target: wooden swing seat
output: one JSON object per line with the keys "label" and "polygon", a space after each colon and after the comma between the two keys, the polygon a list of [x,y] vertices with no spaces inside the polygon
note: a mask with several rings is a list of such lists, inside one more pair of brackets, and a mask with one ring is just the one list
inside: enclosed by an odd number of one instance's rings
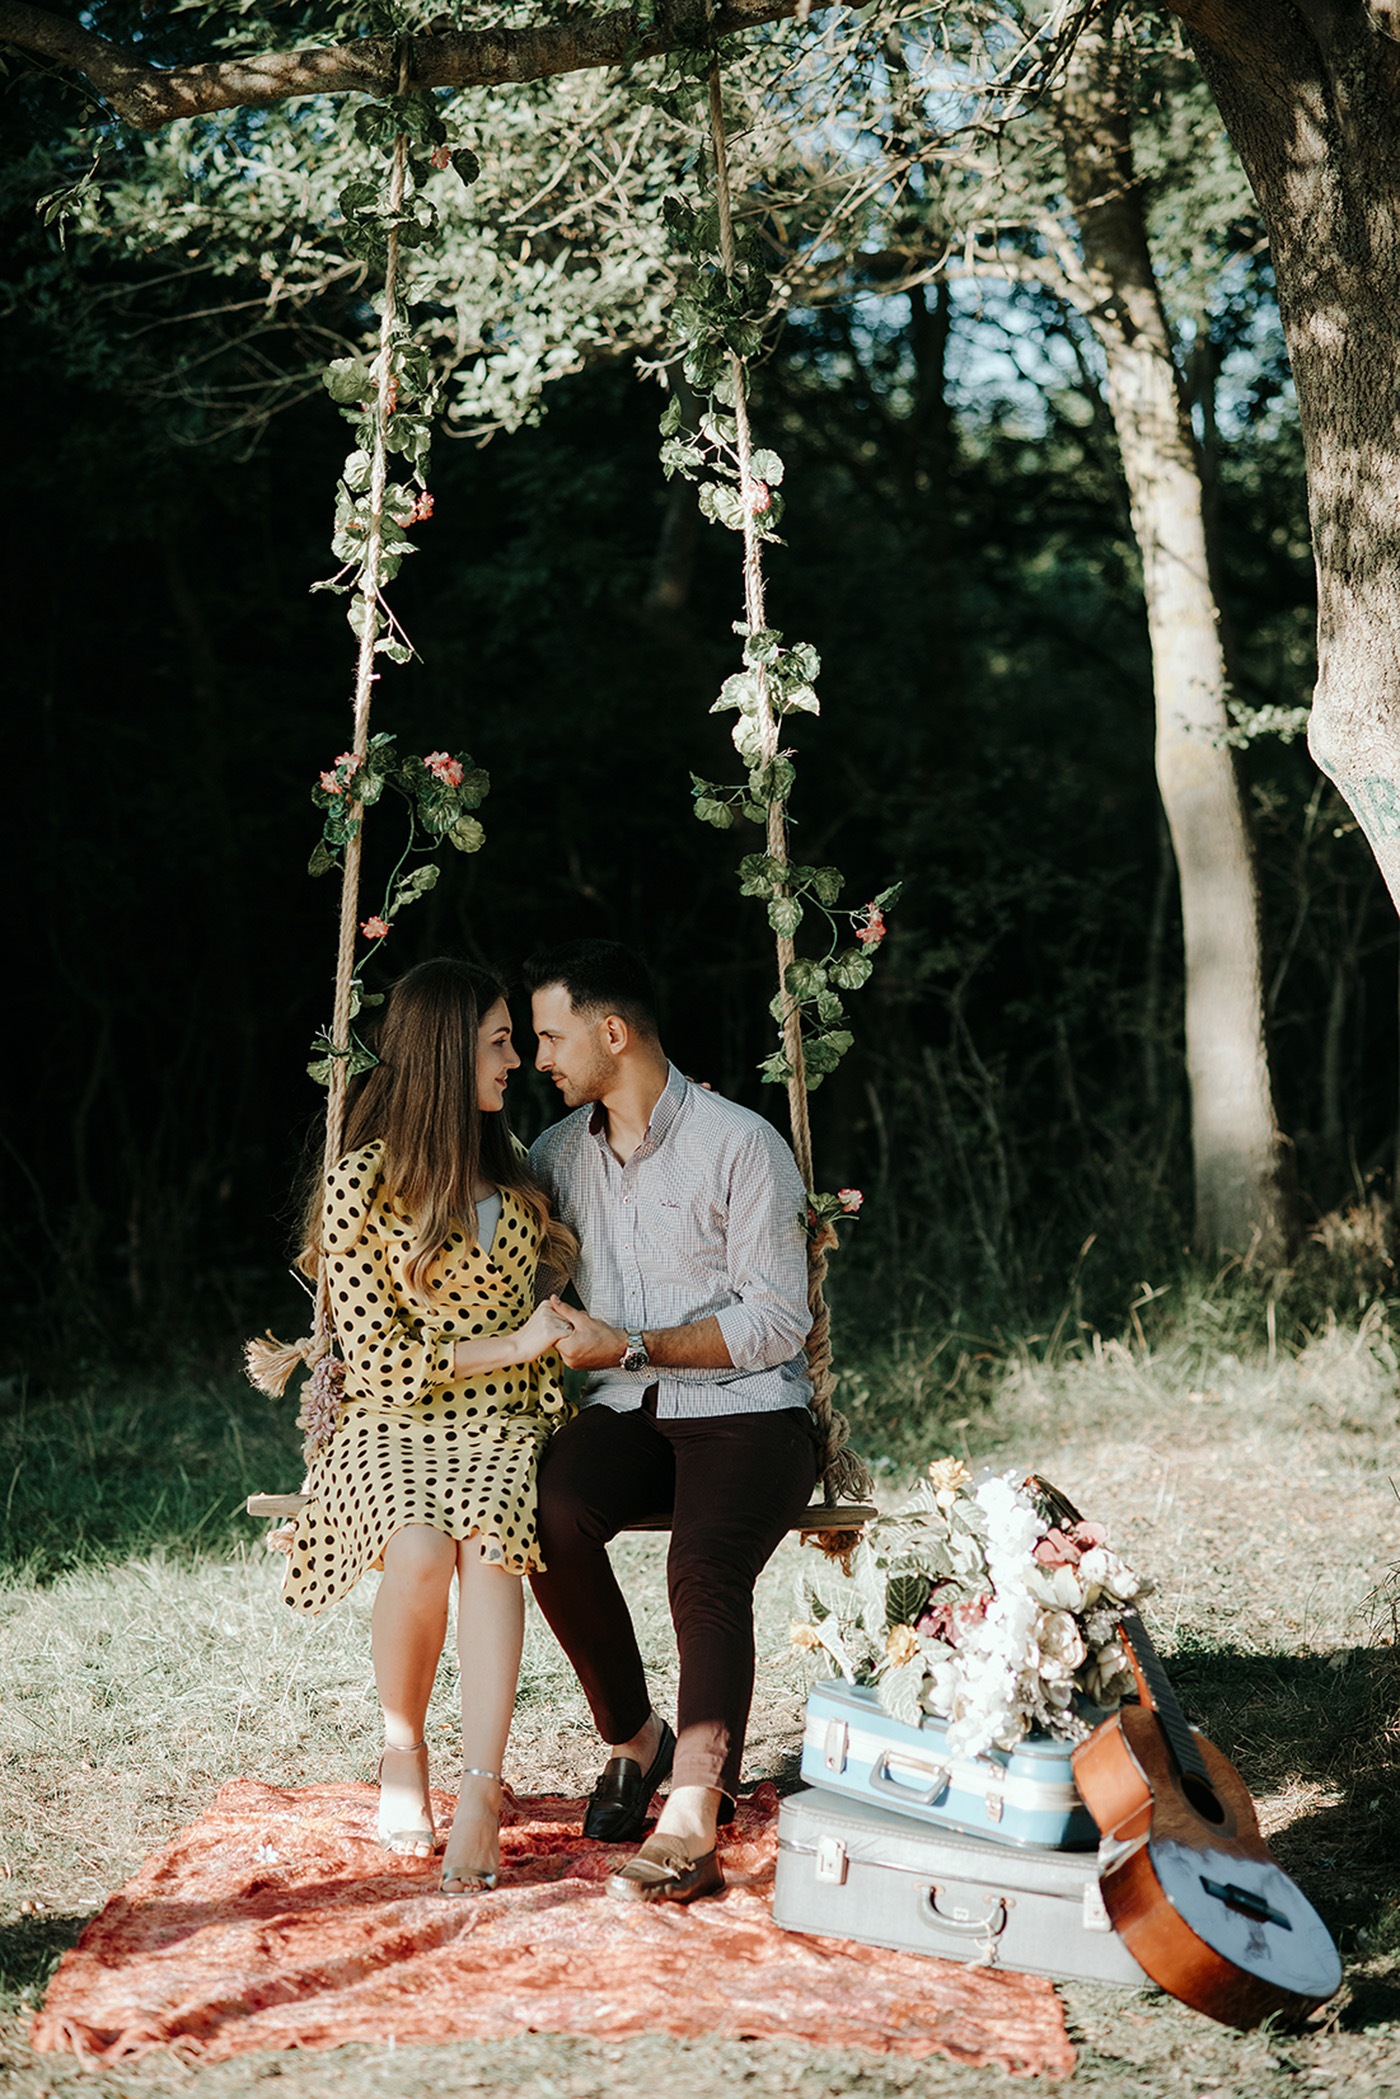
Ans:
{"label": "wooden swing seat", "polygon": [[[855,1531],[878,1515],[878,1509],[872,1504],[843,1504],[830,1507],[817,1503],[811,1505],[790,1529],[797,1532],[848,1530]],[[260,1518],[288,1519],[298,1516],[311,1497],[300,1494],[251,1494],[245,1504],[248,1515]],[[630,1531],[653,1532],[670,1530],[672,1518],[669,1512],[639,1519],[623,1528]]]}

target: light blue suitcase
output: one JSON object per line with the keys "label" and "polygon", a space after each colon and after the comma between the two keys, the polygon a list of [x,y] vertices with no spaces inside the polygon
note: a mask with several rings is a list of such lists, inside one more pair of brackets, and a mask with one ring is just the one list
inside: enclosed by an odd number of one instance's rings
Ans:
{"label": "light blue suitcase", "polygon": [[1070,1742],[1033,1733],[1008,1752],[996,1748],[974,1759],[954,1760],[947,1751],[945,1722],[928,1715],[917,1728],[885,1713],[873,1688],[834,1679],[815,1683],[808,1695],[800,1773],[807,1784],[913,1818],[1005,1844],[1070,1849],[1095,1849],[1100,1834],[1073,1781]]}

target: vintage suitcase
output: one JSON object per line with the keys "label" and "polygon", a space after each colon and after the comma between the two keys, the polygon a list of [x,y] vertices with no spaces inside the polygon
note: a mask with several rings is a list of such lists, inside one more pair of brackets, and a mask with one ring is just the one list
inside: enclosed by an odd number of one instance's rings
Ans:
{"label": "vintage suitcase", "polygon": [[1099,1891],[1096,1856],[1043,1847],[1012,1847],[917,1823],[867,1804],[814,1789],[790,1795],[781,1805],[773,1919],[786,1929],[1057,1977],[1150,1988],[1149,1980],[1110,1925]]}
{"label": "vintage suitcase", "polygon": [[1074,1786],[1069,1742],[1041,1735],[1028,1736],[1011,1751],[993,1750],[978,1758],[955,1761],[946,1753],[946,1724],[930,1716],[917,1728],[884,1713],[872,1688],[831,1679],[814,1684],[808,1695],[800,1775],[809,1783],[916,1819],[1008,1844],[1096,1849],[1099,1831]]}

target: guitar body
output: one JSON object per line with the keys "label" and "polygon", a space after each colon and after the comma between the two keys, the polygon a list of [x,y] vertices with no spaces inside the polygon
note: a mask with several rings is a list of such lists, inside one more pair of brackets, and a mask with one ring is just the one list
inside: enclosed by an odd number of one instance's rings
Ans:
{"label": "guitar body", "polygon": [[1232,1764],[1205,1738],[1192,1734],[1192,1747],[1199,1771],[1182,1770],[1150,1705],[1125,1706],[1101,1724],[1072,1756],[1076,1782],[1101,1831],[1100,1886],[1111,1922],[1146,1973],[1174,1996],[1224,2024],[1250,2029],[1271,2015],[1301,2016],[1329,1998],[1341,1984],[1341,1963],[1325,1924],[1269,1854],[1247,1789]]}

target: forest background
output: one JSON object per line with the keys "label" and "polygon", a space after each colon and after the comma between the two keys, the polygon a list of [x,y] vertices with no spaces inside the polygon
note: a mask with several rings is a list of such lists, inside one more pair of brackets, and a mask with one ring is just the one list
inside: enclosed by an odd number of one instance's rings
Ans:
{"label": "forest background", "polygon": [[[1388,1288],[1397,1122],[1396,917],[1356,819],[1306,755],[1315,609],[1301,443],[1262,223],[1193,59],[1174,26],[1136,23],[1117,54],[1135,177],[1200,466],[1229,671],[1229,740],[1255,845],[1273,1098],[1300,1204],[1286,1253],[1194,1240],[1178,867],[1153,774],[1153,673],[1139,556],[1095,327],[1039,264],[1057,197],[964,241],[986,163],[913,164],[826,220],[832,171],[900,162],[871,113],[871,79],[897,77],[896,43],[833,11],[805,106],[782,24],[752,34],[731,78],[736,124],[780,158],[748,167],[748,215],[776,253],[795,216],[809,238],[750,371],[757,434],[786,460],[781,545],[769,555],[771,622],[821,650],[823,715],[801,721],[795,855],[843,867],[845,908],[904,883],[847,1058],[814,1100],[818,1184],[866,1193],[831,1283],[856,1405],[913,1356],[929,1364],[900,1401],[952,1390],[1013,1344],[1059,1347],[1170,1314],[1202,1272],[1277,1321],[1360,1311]],[[337,188],[367,156],[347,97],[231,111],[144,137],[100,107],[75,75],[13,52],[3,107],[10,608],[16,1053],[3,1229],[12,1375],[229,1362],[247,1330],[297,1319],[285,1268],[294,1184],[322,1104],[304,1066],[328,1010],[335,896],[304,872],[320,824],[309,790],[347,742],[351,652],[327,548],[345,434],[319,373],[367,341],[376,273],[344,240]],[[627,70],[441,97],[485,169],[470,189],[445,172],[426,323],[442,388],[428,519],[391,600],[422,661],[385,673],[375,717],[405,751],[466,750],[491,776],[484,849],[450,863],[369,964],[369,983],[444,948],[512,970],[537,941],[593,932],[636,942],[656,967],[667,1043],[686,1069],[783,1120],[756,1067],[773,1050],[771,945],[733,870],[761,836],[692,822],[690,780],[734,771],[714,693],[737,664],[737,542],[657,467],[656,418],[675,389],[675,270],[660,205],[706,185],[696,133]],[[289,10],[143,10],[112,0],[83,18],[163,65],[288,36]],[[528,1139],[554,1115],[522,1014],[513,1119]],[[300,8],[293,27],[385,31],[398,15]],[[401,842],[374,811],[367,909]],[[1014,141],[1048,121],[1028,99]],[[785,130],[768,121],[787,77]]]}

